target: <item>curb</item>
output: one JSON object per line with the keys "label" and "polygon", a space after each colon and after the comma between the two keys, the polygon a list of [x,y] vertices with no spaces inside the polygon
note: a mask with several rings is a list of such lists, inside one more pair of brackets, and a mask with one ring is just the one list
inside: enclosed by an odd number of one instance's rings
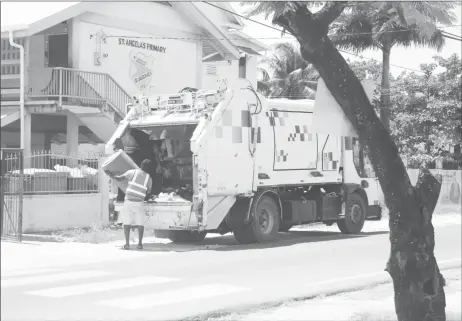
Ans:
{"label": "curb", "polygon": [[65,242],[65,240],[59,237],[54,236],[52,235],[32,234],[22,234],[22,240],[25,241],[30,241],[47,242],[51,242],[60,243]]}

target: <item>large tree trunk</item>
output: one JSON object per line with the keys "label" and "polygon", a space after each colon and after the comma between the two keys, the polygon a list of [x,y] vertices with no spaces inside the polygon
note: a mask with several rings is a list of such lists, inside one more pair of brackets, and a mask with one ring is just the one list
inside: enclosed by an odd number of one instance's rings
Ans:
{"label": "large tree trunk", "polygon": [[381,87],[380,110],[380,118],[386,130],[390,132],[390,107],[391,103],[390,94],[391,96],[390,87],[390,58],[391,48],[384,47],[382,50],[383,56],[383,63],[382,76]]}
{"label": "large tree trunk", "polygon": [[283,27],[298,39],[303,58],[315,66],[326,85],[357,131],[361,143],[365,146],[384,193],[386,204],[390,212],[389,222],[391,250],[386,269],[391,276],[394,286],[396,311],[399,321],[438,320],[445,320],[444,279],[440,273],[434,254],[434,234],[431,218],[441,189],[441,176],[437,181],[427,169],[422,169],[417,186],[413,187],[397,149],[389,133],[378,118],[359,80],[327,36],[328,27],[341,13],[346,3],[332,2],[313,15],[305,6],[298,3],[292,3],[293,9],[274,16],[273,22]]}

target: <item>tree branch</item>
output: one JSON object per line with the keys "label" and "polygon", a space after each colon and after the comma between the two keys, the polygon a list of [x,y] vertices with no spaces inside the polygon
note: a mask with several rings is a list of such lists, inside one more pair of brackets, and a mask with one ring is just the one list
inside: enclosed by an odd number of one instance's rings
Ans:
{"label": "tree branch", "polygon": [[288,19],[283,15],[280,15],[276,16],[276,14],[273,18],[272,23],[277,25],[288,31],[289,33],[295,37],[296,37],[297,33],[291,26],[290,24],[290,20]]}
{"label": "tree branch", "polygon": [[314,15],[314,19],[318,20],[323,26],[328,27],[333,21],[339,17],[345,8],[348,2],[344,1],[342,2],[337,1],[335,2],[327,2],[327,4],[320,10],[316,13]]}

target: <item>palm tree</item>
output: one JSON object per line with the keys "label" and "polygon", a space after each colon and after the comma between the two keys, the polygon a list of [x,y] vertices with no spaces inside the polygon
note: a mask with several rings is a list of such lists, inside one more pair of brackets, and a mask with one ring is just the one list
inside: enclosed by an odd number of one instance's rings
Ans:
{"label": "palm tree", "polygon": [[273,46],[272,55],[269,57],[263,57],[260,61],[259,71],[261,76],[258,85],[258,90],[262,93],[273,98],[282,97],[292,99],[313,99],[315,95],[316,83],[319,76],[316,70],[301,57],[300,50],[292,43],[286,42],[284,43],[278,43]]}
{"label": "palm tree", "polygon": [[443,32],[437,28],[437,25],[450,25],[457,22],[457,17],[451,11],[459,5],[454,2],[441,2],[420,1],[416,2],[363,2],[354,6],[349,6],[331,26],[329,36],[338,48],[352,50],[358,53],[368,49],[378,49],[382,51],[383,57],[383,65],[381,85],[380,114],[383,125],[389,130],[390,100],[390,59],[391,49],[395,46],[409,47],[413,45],[429,47],[441,51],[445,43],[445,38]]}

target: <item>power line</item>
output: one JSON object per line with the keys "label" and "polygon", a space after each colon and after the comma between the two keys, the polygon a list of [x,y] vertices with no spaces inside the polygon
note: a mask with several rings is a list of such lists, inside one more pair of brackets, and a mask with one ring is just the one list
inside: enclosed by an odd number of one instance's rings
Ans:
{"label": "power line", "polygon": [[[110,36],[105,36],[105,38],[123,38],[140,39],[163,40],[193,40],[197,41],[204,40],[240,40],[245,39],[250,40],[254,39],[261,40],[278,40],[285,39],[282,37],[235,37],[237,38],[231,37],[221,38],[217,37],[213,37],[209,38],[205,37],[176,37],[154,36],[136,36],[116,35],[112,35]],[[462,38],[460,39],[453,39],[456,40],[462,40]]]}
{"label": "power line", "polygon": [[[237,13],[232,11],[213,4],[206,1],[203,1],[204,3],[219,9],[237,16],[247,20],[261,25],[266,27],[277,31],[282,33],[284,31],[269,25],[260,22],[242,15],[238,14]],[[416,72],[423,73],[423,71],[415,69],[405,67],[397,65],[390,64],[390,66]],[[362,59],[364,59],[364,57],[359,55],[342,50],[338,50],[341,52],[358,57]],[[457,25],[452,25],[450,26],[445,26],[440,28],[443,28],[455,27]],[[356,34],[350,34],[351,35],[359,35],[362,33],[358,33]],[[349,34],[346,34],[341,34],[345,36]],[[372,33],[367,33],[370,34],[374,34]],[[454,39],[457,40],[459,39]]]}
{"label": "power line", "polygon": [[[218,6],[213,4],[206,1],[202,1],[205,3],[209,5],[219,9],[237,16],[247,20],[258,24],[268,28],[272,29],[281,33],[283,33],[283,30],[247,17],[239,14],[227,9]],[[352,33],[343,33],[340,35],[344,36],[348,36],[367,35],[376,34],[393,33],[406,32],[414,29],[407,29],[405,30],[395,30],[379,32],[374,32]],[[442,29],[462,26],[462,25],[449,25],[447,26],[442,26],[436,28],[441,29]],[[289,35],[289,36],[294,37],[293,35]],[[254,38],[254,39],[258,39],[259,38]],[[453,36],[457,36],[455,35],[453,34]]]}
{"label": "power line", "polygon": [[[416,72],[423,73],[425,73],[422,70],[414,69],[406,67],[405,67],[398,65],[390,64],[390,66],[391,66],[402,69]],[[360,55],[353,53],[338,49],[339,52],[343,52],[343,53],[358,57],[362,59],[374,59],[372,58],[367,58],[361,55]]]}
{"label": "power line", "polygon": [[445,34],[456,37],[462,39],[462,37],[458,35],[451,33],[443,31],[442,33]]}
{"label": "power line", "polygon": [[247,20],[261,25],[266,27],[277,31],[282,33],[282,30],[281,30],[277,28],[260,22],[247,17],[239,14],[230,10],[226,9],[208,2],[206,1],[204,1],[202,2],[211,6],[239,17]]}

